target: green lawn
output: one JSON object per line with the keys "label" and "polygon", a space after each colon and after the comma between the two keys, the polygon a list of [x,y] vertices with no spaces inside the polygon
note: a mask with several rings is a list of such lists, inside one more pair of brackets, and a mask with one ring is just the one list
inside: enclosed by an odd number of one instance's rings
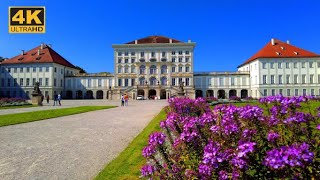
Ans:
{"label": "green lawn", "polygon": [[144,165],[145,161],[142,155],[142,151],[143,147],[147,145],[149,133],[150,134],[155,131],[160,131],[159,122],[166,118],[166,114],[163,109],[143,130],[128,146],[125,150],[121,152],[121,154],[107,165],[98,175],[95,179],[98,180],[104,180],[119,179],[123,180],[125,179],[129,180],[135,179],[139,179],[140,173],[140,168]]}
{"label": "green lawn", "polygon": [[0,110],[7,109],[13,109],[22,108],[37,107],[36,105],[29,104],[27,105],[23,105],[19,106],[21,105],[17,106],[2,106],[4,107],[0,106]]}
{"label": "green lawn", "polygon": [[76,114],[87,112],[111,108],[116,107],[114,106],[79,106],[81,107],[76,107],[59,109],[47,110],[30,112],[14,114],[0,115],[0,127],[3,126],[11,125],[29,122],[41,120],[58,117]]}

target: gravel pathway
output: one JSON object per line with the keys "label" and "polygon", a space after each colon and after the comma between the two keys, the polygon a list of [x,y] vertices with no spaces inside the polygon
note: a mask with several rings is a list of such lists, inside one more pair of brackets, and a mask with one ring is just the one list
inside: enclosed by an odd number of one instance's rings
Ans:
{"label": "gravel pathway", "polygon": [[[128,107],[120,107],[109,109],[62,117],[16,125],[0,127],[0,180],[12,179],[27,180],[35,179],[44,180],[65,180],[88,180],[94,178],[101,169],[121,152],[133,139],[167,103],[164,101],[135,101],[130,103]],[[113,103],[109,102],[86,101],[85,104],[94,104],[98,105],[105,104],[118,104],[118,102]],[[78,107],[81,103],[77,101]],[[20,111],[23,109],[15,109]]]}

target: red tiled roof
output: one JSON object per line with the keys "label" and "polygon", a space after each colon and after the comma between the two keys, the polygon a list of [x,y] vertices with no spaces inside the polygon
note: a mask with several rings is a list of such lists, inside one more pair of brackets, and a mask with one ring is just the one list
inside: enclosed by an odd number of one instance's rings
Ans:
{"label": "red tiled roof", "polygon": [[[44,44],[43,47],[43,49],[41,49],[41,45],[29,51],[25,52],[24,51],[24,55],[21,54],[12,58],[10,58],[2,62],[2,64],[18,64],[41,63],[55,63],[69,67],[74,68],[76,67],[60,55],[50,47],[49,46]],[[40,55],[38,55],[38,50],[40,50]]]}
{"label": "red tiled roof", "polygon": [[[137,40],[137,44],[144,44],[161,43],[170,43],[170,39],[172,40],[172,43],[182,43],[182,41],[176,40],[174,39],[162,36],[147,36],[149,37],[142,38]],[[135,41],[130,41],[132,42],[124,43],[127,44],[135,44]]]}
{"label": "red tiled roof", "polygon": [[316,57],[320,57],[320,55],[314,53],[297,47],[287,43],[281,41],[276,39],[274,39],[274,44],[273,46],[271,41],[266,44],[263,48],[250,58],[238,67],[240,67],[253,61],[259,58],[297,58]]}

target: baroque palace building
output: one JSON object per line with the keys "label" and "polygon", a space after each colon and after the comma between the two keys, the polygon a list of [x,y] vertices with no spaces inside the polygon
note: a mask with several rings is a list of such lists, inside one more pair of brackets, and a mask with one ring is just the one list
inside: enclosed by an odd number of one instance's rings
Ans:
{"label": "baroque palace building", "polygon": [[134,100],[139,94],[145,97],[166,99],[175,95],[179,90],[178,86],[183,83],[186,95],[191,98],[212,96],[222,99],[237,96],[244,98],[251,96],[255,98],[272,95],[281,94],[285,96],[312,95],[320,95],[320,55],[311,52],[292,45],[288,42],[283,42],[272,38],[264,47],[238,67],[238,71],[232,72],[194,72],[194,49],[197,44],[189,40],[185,42],[162,36],[150,36],[123,44],[113,44],[114,54],[114,74],[106,73],[81,73],[76,67],[52,49],[49,45],[43,44],[31,50],[0,62],[0,97],[15,97],[30,98],[35,82],[39,82],[43,94],[51,96],[55,93],[60,93],[64,98],[71,99],[119,99],[122,94],[126,93]]}

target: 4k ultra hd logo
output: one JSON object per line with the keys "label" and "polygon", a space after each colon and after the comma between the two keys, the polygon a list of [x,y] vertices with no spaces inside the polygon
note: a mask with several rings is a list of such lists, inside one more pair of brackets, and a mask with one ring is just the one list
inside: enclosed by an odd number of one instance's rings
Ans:
{"label": "4k ultra hd logo", "polygon": [[23,6],[19,7],[15,6],[13,7],[9,7],[9,33],[45,33],[45,7],[43,6]]}

